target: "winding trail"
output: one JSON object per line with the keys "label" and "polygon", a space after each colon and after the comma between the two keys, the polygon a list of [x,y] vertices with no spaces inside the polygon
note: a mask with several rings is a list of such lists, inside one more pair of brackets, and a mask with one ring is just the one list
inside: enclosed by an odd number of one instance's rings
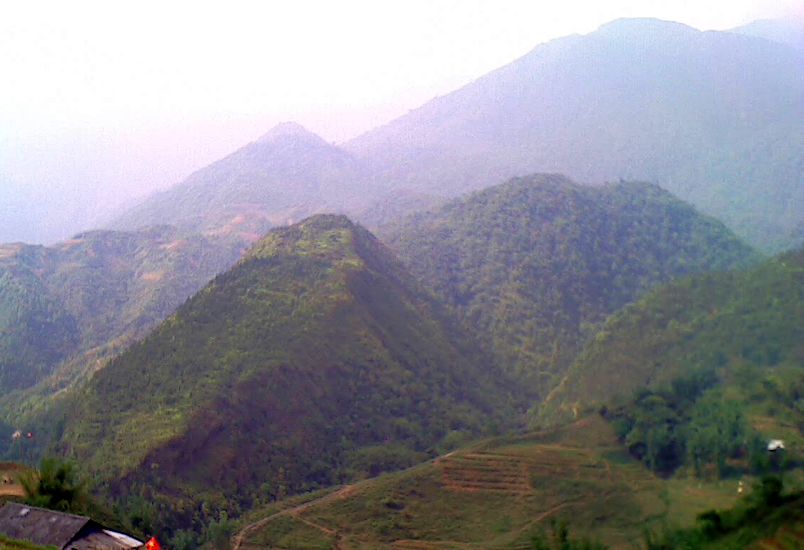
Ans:
{"label": "winding trail", "polygon": [[242,550],[248,536],[262,528],[269,523],[283,517],[291,517],[298,520],[335,538],[337,544],[338,533],[336,530],[320,525],[300,516],[306,510],[314,506],[345,498],[354,493],[354,485],[347,485],[336,491],[316,499],[311,500],[302,504],[279,511],[248,525],[239,531],[232,539],[231,550]]}

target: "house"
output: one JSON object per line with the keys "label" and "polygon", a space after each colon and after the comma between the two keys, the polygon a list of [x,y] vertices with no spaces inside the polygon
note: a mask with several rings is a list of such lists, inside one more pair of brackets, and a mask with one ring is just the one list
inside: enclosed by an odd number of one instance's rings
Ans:
{"label": "house", "polygon": [[59,512],[16,503],[8,502],[0,510],[0,534],[9,538],[44,546],[52,546],[60,550],[113,550],[146,549],[144,543],[130,536],[103,528],[100,524],[87,517]]}

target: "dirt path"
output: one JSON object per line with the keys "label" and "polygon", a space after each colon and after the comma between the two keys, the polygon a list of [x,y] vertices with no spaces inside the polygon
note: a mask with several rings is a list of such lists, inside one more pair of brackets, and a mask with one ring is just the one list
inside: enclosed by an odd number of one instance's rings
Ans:
{"label": "dirt path", "polygon": [[314,506],[345,498],[354,493],[354,485],[347,485],[337,491],[316,499],[309,501],[297,506],[285,509],[268,516],[248,525],[239,531],[232,539],[232,550],[241,550],[245,541],[248,536],[262,528],[269,523],[283,517],[292,517],[337,539],[338,534],[336,530],[320,525],[301,517],[301,513]]}
{"label": "dirt path", "polygon": [[21,485],[0,485],[0,496],[26,497],[24,489]]}

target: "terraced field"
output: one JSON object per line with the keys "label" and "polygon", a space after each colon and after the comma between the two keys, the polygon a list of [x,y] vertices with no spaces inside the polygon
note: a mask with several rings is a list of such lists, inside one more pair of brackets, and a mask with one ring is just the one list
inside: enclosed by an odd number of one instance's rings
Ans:
{"label": "terraced field", "polygon": [[277,549],[392,550],[485,550],[528,548],[530,536],[547,528],[551,519],[568,522],[576,535],[589,535],[616,548],[630,548],[641,539],[643,529],[667,519],[689,522],[701,510],[732,505],[737,496],[735,483],[705,484],[661,481],[623,452],[607,422],[592,416],[558,431],[490,440],[404,471],[367,480],[291,507],[269,509],[255,515],[235,538],[235,550]]}
{"label": "terraced field", "polygon": [[442,473],[442,484],[445,490],[471,492],[490,492],[515,496],[532,494],[533,490],[528,473],[528,463],[516,457],[498,454],[480,452],[451,455],[435,462]]}

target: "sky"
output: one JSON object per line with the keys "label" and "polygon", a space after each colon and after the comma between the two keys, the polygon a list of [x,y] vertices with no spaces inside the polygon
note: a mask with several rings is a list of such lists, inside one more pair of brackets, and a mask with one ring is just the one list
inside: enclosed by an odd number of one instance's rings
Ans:
{"label": "sky", "polygon": [[514,1],[443,0],[231,1],[46,2],[33,0],[0,3],[0,241],[47,241],[68,237],[70,232],[102,222],[108,212],[150,192],[177,182],[193,171],[247,143],[280,122],[293,119],[332,142],[342,142],[507,63],[549,39],[575,33],[585,34],[618,17],[655,17],[685,23],[702,30],[732,28],[755,19],[804,12],[803,0],[647,1],[610,0]]}

